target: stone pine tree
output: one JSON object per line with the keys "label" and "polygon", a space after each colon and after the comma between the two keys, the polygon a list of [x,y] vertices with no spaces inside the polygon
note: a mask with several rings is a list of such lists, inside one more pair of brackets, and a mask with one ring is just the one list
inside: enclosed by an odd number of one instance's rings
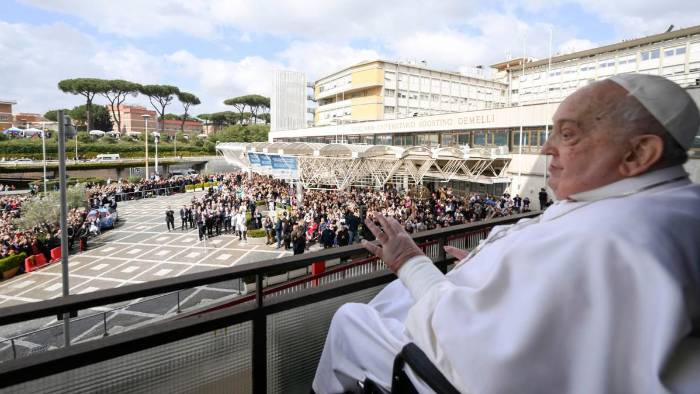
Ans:
{"label": "stone pine tree", "polygon": [[112,117],[117,126],[115,131],[121,133],[121,111],[120,107],[126,99],[128,95],[136,96],[141,88],[140,84],[123,80],[109,80],[104,82],[105,89],[101,93],[109,102],[109,106],[111,111]]}
{"label": "stone pine tree", "polygon": [[78,95],[83,95],[86,99],[86,104],[87,114],[86,118],[87,129],[91,130],[93,125],[92,118],[92,103],[95,95],[102,93],[106,88],[104,80],[92,78],[79,78],[75,79],[69,79],[63,80],[58,83],[58,87],[62,92]]}
{"label": "stone pine tree", "polygon": [[148,97],[151,104],[159,116],[160,130],[162,133],[164,130],[164,118],[166,108],[180,92],[177,87],[169,85],[142,85],[140,91],[141,93]]}
{"label": "stone pine tree", "polygon": [[182,104],[184,109],[184,113],[181,119],[181,132],[184,132],[184,126],[186,121],[188,117],[188,113],[191,106],[199,105],[201,102],[199,98],[193,94],[186,92],[179,92],[177,95],[178,99]]}

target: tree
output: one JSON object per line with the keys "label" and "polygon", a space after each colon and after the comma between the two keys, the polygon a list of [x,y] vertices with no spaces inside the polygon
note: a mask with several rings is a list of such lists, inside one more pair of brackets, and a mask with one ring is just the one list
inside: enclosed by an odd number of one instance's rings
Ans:
{"label": "tree", "polygon": [[247,106],[252,117],[249,116],[248,119],[257,118],[257,114],[262,110],[269,109],[270,105],[270,99],[260,95],[255,94],[251,95],[247,95],[231,98],[224,101],[224,104],[234,106],[238,111],[241,116],[242,121]]}
{"label": "tree", "polygon": [[269,113],[263,113],[255,117],[258,119],[264,121],[265,124],[270,124],[271,119]]}
{"label": "tree", "polygon": [[[44,115],[44,118],[51,121],[56,122],[58,121],[58,111],[60,110],[49,110],[51,111],[47,111]],[[70,110],[66,109],[63,109],[63,111],[67,112]]]}
{"label": "tree", "polygon": [[123,80],[110,80],[105,82],[105,87],[101,94],[109,101],[112,117],[117,126],[117,130],[116,131],[121,133],[121,112],[120,107],[128,95],[136,95],[141,87],[139,84]]}
{"label": "tree", "polygon": [[[92,116],[94,129],[106,131],[112,129],[112,123],[108,112],[106,108],[102,106],[94,106],[92,109]],[[80,125],[87,127],[87,105],[80,105],[82,106],[77,106],[68,112],[72,119],[76,121]]]}
{"label": "tree", "polygon": [[[141,87],[140,92],[149,97],[149,101],[160,117],[165,116],[165,109],[179,92],[177,87],[169,85],[145,85]],[[161,118],[160,125],[160,131],[164,132],[164,123]]]}
{"label": "tree", "polygon": [[183,105],[184,113],[182,117],[181,128],[181,132],[183,132],[185,123],[187,119],[190,106],[202,104],[199,98],[193,94],[186,92],[178,92],[177,96],[179,100]]}
{"label": "tree", "polygon": [[169,114],[165,114],[163,117],[159,117],[159,120],[165,119],[166,120],[181,120],[182,118],[182,116],[175,114],[171,113],[167,113]]}
{"label": "tree", "polygon": [[96,94],[104,92],[106,88],[104,80],[92,78],[80,78],[76,79],[69,79],[63,80],[58,83],[58,88],[65,93],[84,96],[86,98],[87,114],[86,118],[88,129],[92,129],[92,102]]}

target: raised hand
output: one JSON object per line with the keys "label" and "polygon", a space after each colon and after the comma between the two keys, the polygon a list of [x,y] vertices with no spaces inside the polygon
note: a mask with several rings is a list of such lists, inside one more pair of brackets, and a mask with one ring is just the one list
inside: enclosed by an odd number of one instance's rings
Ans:
{"label": "raised hand", "polygon": [[378,244],[371,243],[365,240],[362,241],[362,246],[375,255],[382,259],[392,271],[396,273],[406,261],[413,257],[423,255],[424,254],[398,222],[392,218],[387,218],[378,212],[373,215],[379,222],[381,228],[375,225],[372,219],[368,218],[364,221],[368,228],[374,235],[378,241]]}

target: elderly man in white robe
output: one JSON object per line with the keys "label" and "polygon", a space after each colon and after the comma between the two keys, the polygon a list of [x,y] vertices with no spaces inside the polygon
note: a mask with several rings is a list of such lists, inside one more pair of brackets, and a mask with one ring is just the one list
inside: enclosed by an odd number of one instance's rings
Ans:
{"label": "elderly man in white robe", "polygon": [[[444,276],[419,249],[397,222],[377,214],[381,227],[367,223],[379,243],[362,243],[367,249],[384,260],[400,278],[387,286],[368,304],[345,304],[334,316],[312,388],[319,394],[358,390],[357,382],[368,378],[390,388],[392,361],[407,342],[416,343],[452,384],[463,393],[577,393],[700,392],[700,185],[691,183],[682,166],[700,125],[697,106],[683,89],[662,77],[632,74],[613,77],[581,88],[561,103],[553,118],[553,131],[542,150],[550,158],[549,183],[558,201],[536,219],[524,219],[513,225],[496,227],[471,254],[451,247],[445,249],[461,261]],[[421,392],[427,387],[416,382]]]}

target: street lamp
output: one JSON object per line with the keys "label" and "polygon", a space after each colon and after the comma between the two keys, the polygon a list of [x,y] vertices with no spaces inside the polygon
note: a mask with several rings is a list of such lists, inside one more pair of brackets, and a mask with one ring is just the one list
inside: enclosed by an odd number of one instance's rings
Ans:
{"label": "street lamp", "polygon": [[145,179],[148,180],[149,178],[149,165],[148,160],[149,162],[148,153],[148,120],[151,116],[147,114],[145,114],[141,116],[144,120],[145,124]]}
{"label": "street lamp", "polygon": [[155,153],[155,164],[154,173],[159,176],[158,163],[158,145],[160,137],[160,134],[157,132],[154,133]]}
{"label": "street lamp", "polygon": [[41,132],[42,139],[42,143],[43,165],[43,187],[44,195],[46,195],[47,191],[47,177],[46,172],[47,174],[46,165],[46,156],[45,135],[46,131],[45,130],[45,122],[42,122],[42,134]]}

